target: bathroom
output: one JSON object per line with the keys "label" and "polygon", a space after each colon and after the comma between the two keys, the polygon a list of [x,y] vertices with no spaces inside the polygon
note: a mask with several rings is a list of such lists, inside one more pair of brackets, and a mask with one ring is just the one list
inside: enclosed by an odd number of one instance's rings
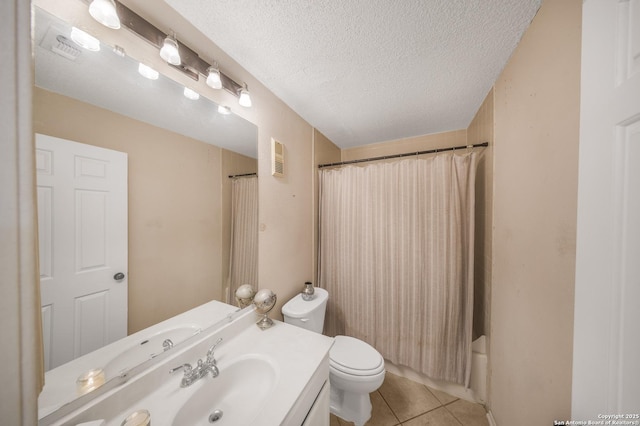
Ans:
{"label": "bathroom", "polygon": [[[440,146],[454,140],[491,142],[484,156],[485,170],[479,172],[479,203],[485,202],[476,226],[484,247],[476,247],[477,259],[476,282],[484,282],[484,318],[476,318],[476,323],[489,340],[488,407],[499,424],[550,424],[555,419],[571,419],[574,320],[578,169],[578,149],[580,122],[580,55],[582,2],[547,0],[469,127],[449,134],[424,136],[419,142],[425,145]],[[270,176],[270,137],[276,137],[287,146],[287,176],[283,179],[263,179],[260,183],[260,218],[259,261],[260,279],[279,295],[280,305],[298,292],[301,284],[315,275],[315,203],[312,191],[314,166],[340,155],[324,137],[214,46],[209,48],[227,62],[233,75],[246,82],[263,105],[242,113],[244,117],[258,127],[258,174]],[[18,361],[29,348],[23,348],[3,363],[3,378],[12,379]],[[18,341],[19,331],[3,323],[3,340],[9,344]],[[8,303],[15,298],[15,289],[3,287],[3,299]],[[27,398],[24,404],[26,413],[34,403]],[[13,313],[10,304],[2,312]],[[3,402],[12,399],[2,393]]]}

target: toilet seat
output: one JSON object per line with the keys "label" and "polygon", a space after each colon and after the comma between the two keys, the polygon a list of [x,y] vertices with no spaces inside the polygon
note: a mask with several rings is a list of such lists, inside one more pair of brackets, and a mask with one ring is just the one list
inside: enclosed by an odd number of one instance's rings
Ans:
{"label": "toilet seat", "polygon": [[358,376],[372,376],[377,375],[384,371],[384,359],[377,350],[365,342],[355,338],[347,336],[336,336],[332,347],[330,351],[330,368],[349,375]]}

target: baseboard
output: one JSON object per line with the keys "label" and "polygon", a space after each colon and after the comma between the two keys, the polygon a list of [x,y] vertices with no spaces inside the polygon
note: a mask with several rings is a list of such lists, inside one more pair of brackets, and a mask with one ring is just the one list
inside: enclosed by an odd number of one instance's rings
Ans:
{"label": "baseboard", "polygon": [[490,426],[497,426],[497,425],[494,418],[493,417],[492,412],[489,410],[487,413],[487,418]]}

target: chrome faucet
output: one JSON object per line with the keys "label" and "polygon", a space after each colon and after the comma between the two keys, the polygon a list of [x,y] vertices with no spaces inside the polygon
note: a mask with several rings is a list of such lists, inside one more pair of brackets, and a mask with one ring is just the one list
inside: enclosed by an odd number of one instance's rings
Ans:
{"label": "chrome faucet", "polygon": [[186,387],[190,386],[197,381],[211,373],[213,379],[219,375],[219,370],[217,366],[217,362],[214,356],[214,351],[217,345],[224,339],[220,338],[211,346],[207,352],[206,361],[199,359],[195,368],[191,366],[191,364],[186,363],[170,370],[170,374],[181,369],[185,372],[181,382],[181,387]]}

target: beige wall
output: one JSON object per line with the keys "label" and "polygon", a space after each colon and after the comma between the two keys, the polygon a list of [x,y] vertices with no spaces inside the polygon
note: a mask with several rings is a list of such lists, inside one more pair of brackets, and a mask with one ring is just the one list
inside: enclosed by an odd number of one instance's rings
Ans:
{"label": "beige wall", "polygon": [[[281,306],[302,290],[305,281],[314,281],[312,251],[313,231],[313,187],[312,176],[310,172],[312,155],[312,128],[283,104],[275,104],[269,115],[258,122],[259,132],[258,162],[259,166],[259,230],[259,287],[272,289],[278,295],[278,301],[270,316],[282,320]],[[275,177],[271,175],[271,136],[285,145],[285,177]]]}
{"label": "beige wall", "polygon": [[498,425],[551,425],[554,419],[569,419],[571,414],[572,352],[579,114],[581,20],[581,0],[546,0],[495,85],[494,206],[493,259],[491,309],[490,408]]}
{"label": "beige wall", "polygon": [[[238,173],[242,170],[255,170],[255,160],[222,149],[64,96],[36,88],[34,100],[34,128],[36,132],[128,153],[129,265],[129,307],[128,330],[134,332],[210,300],[221,298],[228,266],[228,236],[222,225],[223,216],[228,219],[229,212],[225,213],[222,188],[228,179],[225,174]],[[222,168],[223,156],[226,162]]]}
{"label": "beige wall", "polygon": [[491,284],[492,246],[493,205],[493,153],[494,131],[494,94],[492,89],[486,97],[467,130],[467,144],[471,145],[485,142],[489,142],[489,146],[483,149],[482,155],[478,163],[476,179],[476,204],[474,284],[474,338],[483,334],[490,339],[490,306]]}
{"label": "beige wall", "polygon": [[453,131],[419,136],[366,145],[342,150],[342,161],[347,161],[368,158],[427,150],[444,147],[462,146],[466,145],[467,139],[467,133],[465,129]]}

